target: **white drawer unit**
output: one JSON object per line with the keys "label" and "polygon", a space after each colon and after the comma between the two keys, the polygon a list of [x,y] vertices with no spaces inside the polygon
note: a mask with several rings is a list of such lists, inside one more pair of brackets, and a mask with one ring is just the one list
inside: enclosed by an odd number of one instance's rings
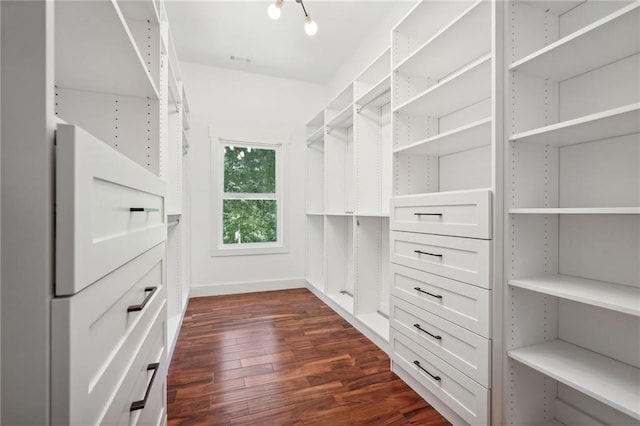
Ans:
{"label": "white drawer unit", "polygon": [[391,333],[391,347],[393,363],[410,373],[421,385],[438,398],[467,422],[472,425],[484,425],[489,423],[489,390],[468,377],[438,357],[432,354],[403,334],[392,328]]}
{"label": "white drawer unit", "polygon": [[123,389],[121,383],[125,377],[130,364],[141,345],[158,319],[159,312],[164,312],[166,302],[165,277],[165,245],[161,243],[106,276],[74,296],[54,299],[51,306],[52,328],[52,414],[53,424],[92,424],[100,422],[106,406],[119,388]]}
{"label": "white drawer unit", "polygon": [[391,315],[392,321],[391,326],[406,335],[426,349],[444,360],[483,386],[490,388],[490,355],[491,345],[489,340],[415,306],[393,296],[392,301]]}
{"label": "white drawer unit", "polygon": [[130,361],[129,368],[124,376],[120,389],[116,392],[112,401],[105,413],[101,423],[117,425],[164,425],[166,420],[166,399],[164,388],[167,371],[165,330],[166,312],[166,305],[163,305],[161,310],[157,314],[153,323],[148,330],[147,336],[137,353]]}
{"label": "white drawer unit", "polygon": [[491,241],[475,239],[452,237],[396,231],[392,231],[390,254],[392,262],[456,280],[486,288],[491,288]]}
{"label": "white drawer unit", "polygon": [[491,218],[491,190],[472,190],[467,191],[400,196],[391,198],[391,230],[447,235],[485,239],[492,239]]}
{"label": "white drawer unit", "polygon": [[491,338],[490,303],[491,290],[489,290],[403,266],[391,264],[392,282],[392,295],[406,301],[463,327],[486,338]]}
{"label": "white drawer unit", "polygon": [[56,230],[56,277],[55,292],[57,296],[74,294],[130,260],[166,239],[165,209],[164,204],[165,184],[163,180],[77,126],[58,124],[56,136]]}

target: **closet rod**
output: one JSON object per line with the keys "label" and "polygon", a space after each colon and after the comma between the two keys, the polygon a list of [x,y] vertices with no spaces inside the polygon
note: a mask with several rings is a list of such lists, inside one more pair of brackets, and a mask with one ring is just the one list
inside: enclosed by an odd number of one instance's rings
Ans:
{"label": "closet rod", "polygon": [[367,102],[361,105],[359,105],[356,111],[358,113],[365,107],[373,102],[389,93],[392,90],[390,89],[391,88],[387,89],[375,97]]}
{"label": "closet rod", "polygon": [[179,224],[180,220],[178,219],[171,221],[167,223],[167,227],[171,227]]}

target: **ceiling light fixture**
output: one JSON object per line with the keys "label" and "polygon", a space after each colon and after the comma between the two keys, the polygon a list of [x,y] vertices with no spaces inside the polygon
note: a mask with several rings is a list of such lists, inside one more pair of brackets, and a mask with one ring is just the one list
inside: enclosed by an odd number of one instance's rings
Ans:
{"label": "ceiling light fixture", "polygon": [[[304,30],[307,35],[312,36],[316,34],[318,30],[318,25],[311,17],[307,12],[303,2],[303,0],[296,0],[296,2],[300,4],[303,10],[305,17],[305,21]],[[277,20],[281,15],[281,11],[282,5],[284,0],[275,0],[275,2],[268,7],[268,14],[271,19]]]}

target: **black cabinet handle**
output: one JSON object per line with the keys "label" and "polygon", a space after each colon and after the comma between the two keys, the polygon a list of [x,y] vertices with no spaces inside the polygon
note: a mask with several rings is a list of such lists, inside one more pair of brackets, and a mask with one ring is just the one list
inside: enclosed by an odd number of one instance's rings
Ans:
{"label": "black cabinet handle", "polygon": [[137,207],[130,207],[129,210],[131,212],[157,212],[161,209],[157,208],[153,208]]}
{"label": "black cabinet handle", "polygon": [[414,250],[414,253],[427,255],[437,257],[443,257],[443,255],[441,254],[437,254],[433,253],[425,252],[418,250]]}
{"label": "black cabinet handle", "polygon": [[441,377],[440,376],[436,376],[430,373],[430,372],[420,365],[420,361],[416,360],[412,362],[420,369],[426,373],[432,378],[437,381],[441,381]]}
{"label": "black cabinet handle", "polygon": [[143,310],[147,303],[151,298],[153,295],[157,290],[157,286],[153,286],[155,287],[147,287],[144,289],[145,293],[148,293],[146,297],[144,299],[141,304],[135,305],[131,305],[127,308],[127,312],[132,312],[139,311]]}
{"label": "black cabinet handle", "polygon": [[153,373],[151,379],[148,384],[145,394],[144,399],[132,402],[130,409],[132,411],[143,409],[145,407],[148,397],[156,376],[159,367],[159,363],[152,363],[147,366],[147,371],[153,370]]}
{"label": "black cabinet handle", "polygon": [[414,213],[415,216],[443,216],[443,214],[441,213]]}
{"label": "black cabinet handle", "polygon": [[413,326],[419,330],[434,338],[435,339],[440,340],[443,338],[439,335],[435,335],[424,329],[419,325],[421,324],[414,324]]}
{"label": "black cabinet handle", "polygon": [[414,291],[415,290],[419,292],[423,293],[435,298],[441,299],[444,297],[441,295],[437,295],[423,290],[419,287],[414,287]]}

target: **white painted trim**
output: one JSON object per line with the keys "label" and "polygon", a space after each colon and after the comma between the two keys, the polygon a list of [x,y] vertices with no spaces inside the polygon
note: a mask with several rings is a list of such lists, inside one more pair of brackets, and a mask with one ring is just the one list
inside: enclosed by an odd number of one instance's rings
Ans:
{"label": "white painted trim", "polygon": [[[191,288],[189,288],[187,298],[187,303],[185,303],[180,318],[177,330],[172,342],[168,342],[167,353],[167,365],[170,365],[171,363],[174,352],[177,345],[177,341],[182,327],[185,315],[188,305],[188,301],[191,296]],[[160,424],[166,425],[166,422]]]}
{"label": "white painted trim", "polygon": [[290,279],[272,280],[246,282],[213,284],[209,284],[192,286],[190,292],[190,298],[246,293],[270,291],[303,288],[307,288],[307,281],[303,278],[294,278]]}

